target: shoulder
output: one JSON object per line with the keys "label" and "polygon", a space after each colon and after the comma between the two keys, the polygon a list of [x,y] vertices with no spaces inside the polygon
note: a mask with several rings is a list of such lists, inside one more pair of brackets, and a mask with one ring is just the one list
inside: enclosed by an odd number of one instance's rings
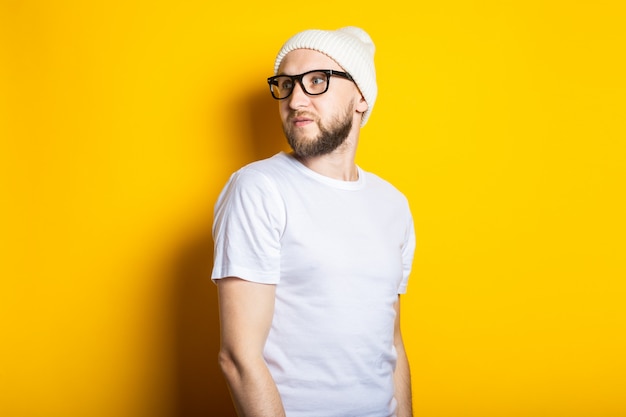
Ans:
{"label": "shoulder", "polygon": [[214,208],[214,213],[216,224],[224,222],[228,219],[241,223],[255,219],[261,219],[272,225],[281,223],[284,216],[284,203],[282,195],[274,178],[275,163],[272,158],[251,163],[241,168],[232,174],[228,181],[221,191]]}
{"label": "shoulder", "polygon": [[374,173],[366,171],[362,171],[366,177],[367,186],[375,192],[379,194],[381,198],[389,199],[389,200],[408,205],[408,200],[404,194],[395,186],[393,184]]}
{"label": "shoulder", "polygon": [[235,171],[230,178],[228,182],[233,182],[242,185],[252,186],[262,184],[275,183],[289,171],[293,169],[293,165],[289,160],[289,156],[281,152],[269,158],[252,162]]}
{"label": "shoulder", "polygon": [[263,173],[267,175],[272,175],[288,170],[293,169],[293,162],[291,161],[292,157],[284,152],[280,152],[268,158],[252,162],[239,169],[237,172],[242,172]]}
{"label": "shoulder", "polygon": [[243,212],[274,212],[277,217],[284,213],[286,190],[285,182],[293,181],[293,173],[294,167],[289,155],[282,152],[268,158],[250,163],[237,170],[232,174],[218,197],[215,208],[216,213],[225,213],[236,208]]}

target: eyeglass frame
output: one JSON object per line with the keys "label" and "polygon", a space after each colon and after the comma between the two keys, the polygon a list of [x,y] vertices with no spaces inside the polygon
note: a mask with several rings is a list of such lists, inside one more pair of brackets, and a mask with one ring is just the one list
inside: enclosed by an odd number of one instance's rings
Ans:
{"label": "eyeglass frame", "polygon": [[[338,76],[353,82],[355,82],[353,78],[349,73],[341,71],[328,69],[318,69],[295,75],[280,74],[267,78],[268,83],[272,97],[277,100],[283,100],[291,96],[296,85],[295,81],[297,81],[304,93],[311,96],[321,95],[327,92],[330,84],[330,80],[332,76]],[[308,92],[302,81],[303,77],[313,72],[321,72],[326,74],[328,78],[325,90],[319,93],[312,93]],[[293,83],[293,85],[290,92],[284,97],[279,98],[275,96],[271,86],[276,85],[275,80],[281,77],[287,77],[291,79]]]}

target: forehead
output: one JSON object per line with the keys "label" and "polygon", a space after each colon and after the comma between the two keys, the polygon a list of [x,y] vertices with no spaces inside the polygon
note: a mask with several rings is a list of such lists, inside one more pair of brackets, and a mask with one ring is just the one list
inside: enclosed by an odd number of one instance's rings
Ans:
{"label": "forehead", "polygon": [[293,75],[317,69],[323,69],[344,70],[332,58],[320,52],[309,49],[297,49],[288,53],[283,59],[278,70],[278,74],[282,74]]}

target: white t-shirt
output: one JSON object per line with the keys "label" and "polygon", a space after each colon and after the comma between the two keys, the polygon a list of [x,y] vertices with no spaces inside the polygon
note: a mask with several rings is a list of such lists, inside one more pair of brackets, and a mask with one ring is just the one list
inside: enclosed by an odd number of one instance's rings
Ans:
{"label": "white t-shirt", "polygon": [[233,174],[221,194],[216,205],[213,231],[215,243],[213,279],[232,276],[251,281],[276,285],[275,313],[264,351],[265,360],[276,383],[288,417],[386,417],[395,415],[396,402],[394,398],[393,375],[397,356],[393,344],[394,307],[398,294],[405,293],[415,247],[413,221],[406,198],[389,183],[359,168],[359,180],[352,182],[336,180],[319,174],[307,168],[290,155],[280,152],[271,158],[250,164]]}

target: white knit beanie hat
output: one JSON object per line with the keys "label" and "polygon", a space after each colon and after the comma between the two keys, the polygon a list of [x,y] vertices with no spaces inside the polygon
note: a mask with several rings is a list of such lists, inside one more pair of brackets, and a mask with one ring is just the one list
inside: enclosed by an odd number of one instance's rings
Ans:
{"label": "white knit beanie hat", "polygon": [[377,95],[377,87],[374,60],[375,47],[371,38],[365,31],[357,27],[351,26],[332,31],[324,30],[308,30],[298,33],[292,37],[283,45],[276,58],[274,68],[274,74],[277,75],[279,67],[284,57],[290,52],[297,49],[311,49],[326,54],[340,65],[345,71],[351,75],[368,105],[368,109],[363,115],[361,126],[365,125],[373,108]]}

